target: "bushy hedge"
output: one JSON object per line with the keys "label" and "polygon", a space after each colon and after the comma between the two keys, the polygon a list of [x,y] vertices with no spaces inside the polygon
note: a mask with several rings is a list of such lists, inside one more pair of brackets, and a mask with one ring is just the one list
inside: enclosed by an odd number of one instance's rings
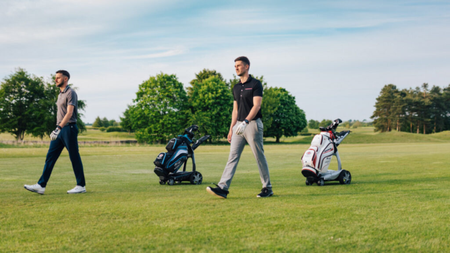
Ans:
{"label": "bushy hedge", "polygon": [[106,127],[106,132],[125,132],[127,131],[121,128],[122,127],[115,126],[111,126],[107,128]]}

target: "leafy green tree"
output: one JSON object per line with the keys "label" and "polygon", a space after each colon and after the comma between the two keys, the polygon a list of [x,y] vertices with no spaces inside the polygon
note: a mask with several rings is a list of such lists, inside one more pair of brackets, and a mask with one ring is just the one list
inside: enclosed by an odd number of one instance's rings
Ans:
{"label": "leafy green tree", "polygon": [[171,75],[160,73],[155,77],[151,77],[146,81],[139,85],[139,89],[134,100],[135,105],[131,118],[138,142],[157,142],[164,143],[170,138],[179,134],[187,127],[186,113],[187,107],[187,96],[182,83],[178,81],[176,75]]}
{"label": "leafy green tree", "polygon": [[114,119],[108,121],[109,126],[115,126],[116,122]]}
{"label": "leafy green tree", "polygon": [[[240,79],[239,77],[234,74],[233,73],[233,78],[228,81],[227,83],[231,90],[238,82],[239,84]],[[261,81],[264,87],[264,85],[265,85],[263,81],[263,76],[259,77],[261,78],[256,78],[255,76],[255,78]],[[267,86],[267,83],[266,84]]]}
{"label": "leafy green tree", "polygon": [[[77,126],[81,134],[82,133],[86,131],[87,131],[86,126],[86,125],[82,119],[81,118],[85,115],[81,112],[85,111],[86,105],[86,100],[78,100],[77,120]],[[49,136],[51,132],[48,132],[48,134]],[[74,89],[76,89],[75,87]]]}
{"label": "leafy green tree", "polygon": [[268,116],[272,118],[270,127],[264,130],[264,137],[275,137],[277,143],[282,136],[289,137],[293,136],[297,136],[302,129],[306,127],[307,123],[306,119],[305,114],[296,104],[295,97],[291,95],[288,91],[283,88],[268,88],[271,89],[277,89],[279,93],[279,104],[277,109],[273,114]]}
{"label": "leafy green tree", "polygon": [[109,120],[105,117],[101,120],[102,122],[102,126],[106,128],[110,126],[110,124]]}
{"label": "leafy green tree", "polygon": [[306,127],[300,131],[300,134],[309,134],[309,132],[308,127]]}
{"label": "leafy green tree", "polygon": [[134,108],[134,106],[130,105],[128,105],[128,106],[124,113],[123,112],[123,117],[120,117],[121,123],[120,121],[120,126],[130,134],[130,133],[134,131],[133,128],[132,115],[132,111]]}
{"label": "leafy green tree", "polygon": [[[326,127],[330,125],[330,123],[331,125],[333,121],[328,119],[324,119],[319,123],[319,127]],[[351,122],[351,120],[348,121]]]}
{"label": "leafy green tree", "polygon": [[355,120],[352,126],[352,128],[357,128],[362,126],[362,123],[360,121],[356,120],[356,122]]}
{"label": "leafy green tree", "polygon": [[[264,127],[264,131],[267,131],[272,125],[273,119],[275,119],[271,116],[275,113],[279,106],[280,102],[280,90],[276,88],[269,87],[263,76],[258,77],[258,76],[253,77],[258,80],[262,83],[263,87],[263,98],[261,106],[261,109],[262,119]],[[238,78],[235,83],[239,82]],[[235,85],[234,83],[233,86]]]}
{"label": "leafy green tree", "polygon": [[24,69],[18,68],[16,72],[5,78],[1,84],[0,91],[0,132],[8,132],[15,136],[16,140],[23,140],[26,132],[32,132],[37,135],[39,133],[32,131],[37,129],[39,125],[45,125],[44,118],[40,117],[46,109],[45,85],[43,79],[29,74]]}
{"label": "leafy green tree", "polygon": [[[34,114],[39,117],[42,121],[42,123],[38,125],[27,131],[27,133],[42,139],[45,135],[49,136],[51,132],[55,129],[56,124],[56,120],[57,108],[56,103],[60,90],[53,82],[44,82],[44,89],[45,99],[41,99],[39,103],[40,103],[39,109],[34,109]],[[54,80],[54,76],[51,76],[51,80]]]}
{"label": "leafy green tree", "polygon": [[350,128],[350,122],[349,121],[345,121],[346,122],[342,122],[344,123],[340,125],[345,128]]}
{"label": "leafy green tree", "polygon": [[105,127],[103,125],[103,121],[101,120],[99,116],[95,119],[95,120],[92,126],[97,128],[101,127]]}
{"label": "leafy green tree", "polygon": [[233,97],[227,85],[223,79],[220,75],[212,75],[208,78],[203,80],[194,79],[191,83],[192,85],[189,89],[189,94],[188,99],[191,110],[190,123],[195,124],[199,126],[199,134],[207,134],[211,135],[211,141],[226,137],[228,133],[233,103]]}
{"label": "leafy green tree", "polygon": [[92,126],[95,127],[104,127],[106,128],[110,126],[118,126],[117,122],[114,119],[110,120],[109,120],[105,117],[102,119],[98,116],[95,120]]}
{"label": "leafy green tree", "polygon": [[310,129],[318,129],[319,127],[319,123],[320,125],[319,121],[311,119],[310,121],[309,119],[308,126]]}
{"label": "leafy green tree", "polygon": [[187,92],[188,96],[192,96],[191,95],[196,87],[194,87],[198,84],[201,84],[204,80],[208,79],[213,76],[217,77],[220,81],[225,82],[225,80],[221,74],[215,70],[203,69],[203,70],[196,74],[194,75],[197,77],[190,82],[191,86],[189,87],[187,87]]}

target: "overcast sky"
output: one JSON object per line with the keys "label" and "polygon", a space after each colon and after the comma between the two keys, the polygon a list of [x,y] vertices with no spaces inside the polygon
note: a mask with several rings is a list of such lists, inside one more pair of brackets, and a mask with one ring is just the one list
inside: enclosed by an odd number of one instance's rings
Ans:
{"label": "overcast sky", "polygon": [[424,83],[443,87],[450,85],[450,1],[383,1],[242,1],[222,0],[218,1],[134,0],[0,0],[0,76],[2,80],[20,67],[35,75],[47,77],[59,69],[67,69],[71,74],[71,81],[78,89],[79,99],[87,100],[84,122],[92,123],[97,116],[118,120],[128,105],[132,103],[140,83],[161,72],[175,74],[186,87],[199,71],[205,68],[216,70],[229,80],[234,73],[234,58],[243,55],[248,56],[251,62],[250,74],[264,76],[269,85],[285,88],[296,97],[297,105],[305,111],[307,119],[370,119],[377,96],[384,85],[392,83],[401,88],[417,87]]}

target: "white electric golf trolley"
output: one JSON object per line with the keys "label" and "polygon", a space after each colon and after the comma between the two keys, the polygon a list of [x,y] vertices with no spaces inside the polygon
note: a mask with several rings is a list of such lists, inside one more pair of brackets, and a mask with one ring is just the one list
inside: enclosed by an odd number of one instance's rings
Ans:
{"label": "white electric golf trolley", "polygon": [[[351,184],[351,174],[348,170],[343,170],[339,154],[337,148],[343,140],[351,131],[343,131],[339,133],[336,133],[336,128],[343,121],[340,119],[335,119],[332,124],[327,127],[320,127],[320,134],[315,135],[308,150],[302,155],[302,166],[303,164],[302,173],[305,178],[306,176],[306,185],[311,185],[315,183],[320,186],[323,186],[325,181],[338,181],[342,184]],[[338,170],[336,171],[328,169],[333,155],[336,156],[338,164]]]}

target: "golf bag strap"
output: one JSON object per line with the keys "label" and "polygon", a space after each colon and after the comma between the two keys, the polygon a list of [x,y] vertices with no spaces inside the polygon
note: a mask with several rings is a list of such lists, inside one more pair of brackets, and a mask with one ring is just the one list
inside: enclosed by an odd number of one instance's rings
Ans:
{"label": "golf bag strap", "polygon": [[181,136],[181,137],[186,144],[187,144],[188,154],[190,156],[192,156],[193,152],[193,150],[191,146],[191,142],[184,136]]}

